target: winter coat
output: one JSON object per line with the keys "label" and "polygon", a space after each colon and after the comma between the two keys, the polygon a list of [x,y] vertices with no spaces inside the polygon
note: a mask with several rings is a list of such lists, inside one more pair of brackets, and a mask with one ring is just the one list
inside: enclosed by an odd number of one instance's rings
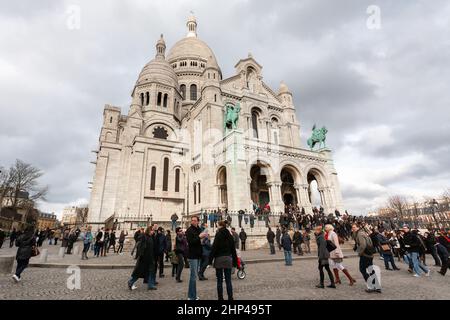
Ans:
{"label": "winter coat", "polygon": [[420,251],[421,243],[417,235],[416,235],[411,232],[408,232],[404,234],[403,238],[406,250],[411,253],[412,252],[418,252]]}
{"label": "winter coat", "polygon": [[269,243],[273,244],[274,242],[275,236],[274,232],[270,230],[271,231],[268,231],[266,236]]}
{"label": "winter coat", "polygon": [[280,243],[281,239],[281,231],[282,230],[278,229],[276,231],[276,239],[277,243]]}
{"label": "winter coat", "polygon": [[328,260],[330,256],[330,254],[327,248],[327,243],[323,232],[322,232],[318,235],[316,235],[317,248],[318,252],[318,257],[321,264],[328,264]]}
{"label": "winter coat", "polygon": [[186,237],[188,244],[188,259],[201,259],[202,257],[202,248],[200,238],[201,229],[198,227],[194,227],[192,224],[186,231]]}
{"label": "winter coat", "polygon": [[360,229],[359,229],[354,236],[355,238],[354,237],[356,244],[357,252],[359,256],[363,256],[371,258],[373,257],[373,254],[368,254],[366,250],[366,248],[373,246],[372,240],[371,239],[364,230]]}
{"label": "winter coat", "polygon": [[32,252],[32,247],[36,245],[36,243],[35,236],[31,233],[26,233],[21,235],[15,240],[15,244],[17,248],[18,247],[16,256],[16,260],[28,260],[31,258]]}
{"label": "winter coat", "polygon": [[247,235],[245,231],[241,231],[239,234],[239,237],[242,242],[245,242],[247,238]]}
{"label": "winter coat", "polygon": [[234,238],[235,248],[238,249],[239,249],[240,238],[238,234],[236,232],[232,232],[233,240]]}
{"label": "winter coat", "polygon": [[166,247],[166,252],[168,252],[172,251],[172,240],[171,236],[167,235],[165,235],[166,239],[167,246]]}
{"label": "winter coat", "polygon": [[291,238],[288,233],[284,233],[281,238],[281,245],[285,251],[291,251],[292,249],[292,242]]}
{"label": "winter coat", "polygon": [[295,231],[293,237],[293,241],[294,245],[300,245],[303,241],[303,237],[301,233],[299,232],[301,231]]}
{"label": "winter coat", "polygon": [[176,236],[175,249],[176,250],[174,250],[176,254],[181,254],[184,256],[186,256],[188,251],[187,242],[184,235],[177,234],[179,235]]}
{"label": "winter coat", "polygon": [[336,247],[337,248],[329,253],[331,259],[342,259],[344,256],[342,251],[340,247],[338,235],[334,231],[330,231],[327,235],[327,240],[329,240],[333,242],[333,243]]}
{"label": "winter coat", "polygon": [[131,277],[148,279],[151,270],[154,272],[156,269],[155,257],[154,252],[154,246],[153,237],[145,233],[141,238],[137,245],[137,259],[135,267]]}
{"label": "winter coat", "polygon": [[165,235],[161,233],[158,233],[156,236],[156,254],[159,256],[163,254],[166,251],[167,247],[167,239]]}
{"label": "winter coat", "polygon": [[220,257],[226,257],[228,256],[232,258],[232,265],[237,267],[237,255],[234,240],[228,229],[222,227],[217,231],[211,250],[209,257],[209,263],[212,264],[214,260]]}

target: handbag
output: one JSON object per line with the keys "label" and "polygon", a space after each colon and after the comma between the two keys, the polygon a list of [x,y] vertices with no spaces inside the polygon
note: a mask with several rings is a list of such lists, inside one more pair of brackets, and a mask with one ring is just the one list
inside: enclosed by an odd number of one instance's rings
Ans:
{"label": "handbag", "polygon": [[381,249],[382,247],[383,252],[387,252],[391,251],[391,249],[389,245],[390,244],[381,244]]}
{"label": "handbag", "polygon": [[330,240],[326,240],[327,244],[326,246],[328,251],[331,252],[335,250],[337,248],[335,244]]}
{"label": "handbag", "polygon": [[31,255],[32,257],[37,256],[41,253],[40,252],[39,250],[36,246],[32,246],[31,251]]}

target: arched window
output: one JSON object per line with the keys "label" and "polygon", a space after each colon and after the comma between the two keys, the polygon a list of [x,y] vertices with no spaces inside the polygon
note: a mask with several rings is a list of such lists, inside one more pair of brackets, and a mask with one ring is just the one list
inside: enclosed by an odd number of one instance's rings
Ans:
{"label": "arched window", "polygon": [[168,99],[168,94],[164,94],[163,105],[163,107],[167,107]]}
{"label": "arched window", "polygon": [[140,98],[141,106],[145,105],[144,104],[144,93],[140,93]]}
{"label": "arched window", "polygon": [[198,203],[201,203],[201,186],[200,182],[197,183],[198,187]]}
{"label": "arched window", "polygon": [[190,87],[190,100],[195,101],[197,100],[197,86],[194,84],[193,83]]}
{"label": "arched window", "polygon": [[168,174],[169,160],[168,158],[164,158],[163,175],[163,191],[168,191]]}
{"label": "arched window", "polygon": [[110,117],[110,121],[108,122],[112,123],[113,117]]}
{"label": "arched window", "polygon": [[252,111],[252,126],[253,136],[254,138],[258,138],[258,112],[256,111]]}
{"label": "arched window", "polygon": [[158,92],[157,101],[157,105],[160,106],[161,106],[162,98],[162,93],[160,92]]}
{"label": "arched window", "polygon": [[275,129],[273,133],[274,139],[274,144],[276,145],[280,144],[278,142],[278,133]]}
{"label": "arched window", "polygon": [[180,175],[180,169],[177,168],[175,171],[175,192],[179,192]]}
{"label": "arched window", "polygon": [[194,200],[194,204],[196,204],[197,197],[196,194],[197,196],[196,189],[197,183],[194,183],[193,186]]}
{"label": "arched window", "polygon": [[186,98],[186,85],[182,84],[180,87],[181,95],[183,100],[187,99]]}
{"label": "arched window", "polygon": [[214,102],[217,102],[217,94],[215,94],[214,97]]}
{"label": "arched window", "polygon": [[146,105],[149,105],[150,101],[150,93],[148,92],[146,92]]}
{"label": "arched window", "polygon": [[150,190],[154,191],[155,190],[156,174],[156,168],[154,165],[151,169]]}

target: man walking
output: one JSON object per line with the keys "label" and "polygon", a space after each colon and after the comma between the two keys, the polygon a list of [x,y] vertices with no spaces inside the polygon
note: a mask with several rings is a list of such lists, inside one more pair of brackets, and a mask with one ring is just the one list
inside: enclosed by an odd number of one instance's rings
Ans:
{"label": "man walking", "polygon": [[360,258],[359,263],[359,267],[360,271],[364,278],[366,282],[367,286],[366,292],[371,293],[381,293],[381,286],[378,280],[378,288],[374,288],[373,284],[369,284],[367,281],[370,276],[367,271],[368,267],[373,266],[373,256],[376,252],[376,249],[374,247],[370,238],[364,230],[359,227],[357,223],[352,223],[352,231],[356,246],[356,250]]}
{"label": "man walking", "polygon": [[241,241],[241,251],[246,251],[246,243],[247,235],[243,228],[241,228],[241,230],[239,234],[239,237]]}
{"label": "man walking", "polygon": [[[283,229],[282,234],[281,241],[281,245],[284,251],[285,261],[285,265],[288,266],[292,266],[292,240],[287,231],[285,230],[287,229]],[[274,250],[275,252],[275,247]]]}
{"label": "man walking", "polygon": [[268,231],[266,236],[269,244],[270,249],[270,253],[271,255],[275,254],[275,248],[274,243],[275,235],[273,231],[272,231],[270,227],[269,226]]}
{"label": "man walking", "polygon": [[315,287],[320,288],[325,288],[324,283],[324,279],[325,277],[323,269],[325,268],[329,277],[330,281],[330,285],[326,286],[329,288],[336,288],[334,278],[329,266],[329,260],[330,254],[327,248],[327,242],[325,239],[324,233],[321,226],[317,226],[314,231],[316,238],[317,245],[318,251],[318,266],[320,277],[320,283]]}
{"label": "man walking", "polygon": [[190,276],[188,292],[188,300],[199,300],[196,289],[196,280],[198,275],[199,265],[200,261],[202,257],[202,247],[201,240],[206,234],[201,234],[201,230],[199,226],[199,219],[196,215],[191,218],[191,226],[187,229],[186,234],[188,245],[188,257],[190,272]]}

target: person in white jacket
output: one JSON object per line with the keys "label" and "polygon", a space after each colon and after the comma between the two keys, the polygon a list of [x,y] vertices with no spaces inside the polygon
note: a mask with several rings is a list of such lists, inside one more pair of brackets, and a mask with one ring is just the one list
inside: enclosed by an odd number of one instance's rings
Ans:
{"label": "person in white jacket", "polygon": [[335,278],[335,284],[341,284],[339,276],[339,270],[343,272],[349,280],[351,286],[357,281],[350,275],[348,271],[343,264],[343,260],[344,256],[339,243],[339,238],[335,231],[334,233],[334,227],[330,224],[325,225],[325,226],[325,240],[331,240],[336,247],[336,249],[330,252],[329,264],[333,271]]}

